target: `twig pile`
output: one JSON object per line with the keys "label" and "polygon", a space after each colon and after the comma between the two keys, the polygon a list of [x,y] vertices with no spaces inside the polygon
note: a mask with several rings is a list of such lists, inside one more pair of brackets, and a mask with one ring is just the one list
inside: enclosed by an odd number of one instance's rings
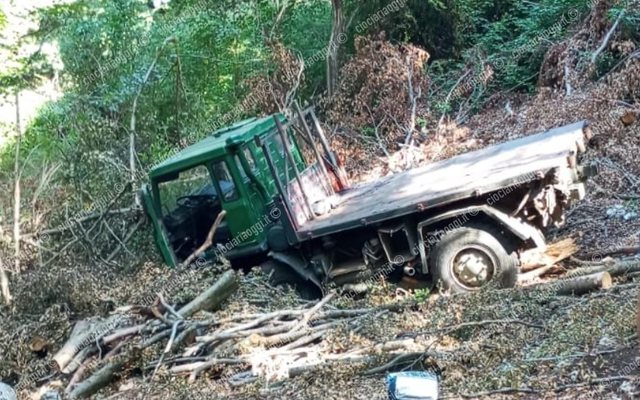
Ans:
{"label": "twig pile", "polygon": [[[384,314],[401,308],[401,304],[361,309],[337,309],[328,305],[335,296],[333,291],[318,301],[304,302],[301,306],[269,312],[249,314],[243,313],[219,319],[206,311],[215,309],[238,288],[238,280],[234,271],[228,271],[219,278],[216,283],[180,309],[168,303],[162,294],[158,294],[155,302],[151,307],[132,306],[122,307],[109,317],[81,321],[76,324],[67,341],[53,357],[55,371],[49,378],[60,378],[66,382],[65,394],[72,399],[89,397],[124,373],[135,370],[150,371],[149,379],[153,381],[159,372],[175,375],[186,375],[191,383],[208,370],[223,372],[229,383],[235,386],[252,382],[261,377],[267,380],[280,380],[318,369],[332,363],[385,364],[369,371],[373,373],[384,371],[397,363],[422,359],[427,353],[412,340],[401,340],[349,349],[339,353],[327,351],[325,340],[335,331],[342,329],[358,332],[365,317],[377,319]],[[208,315],[208,319],[198,319],[194,316],[202,312]]]}

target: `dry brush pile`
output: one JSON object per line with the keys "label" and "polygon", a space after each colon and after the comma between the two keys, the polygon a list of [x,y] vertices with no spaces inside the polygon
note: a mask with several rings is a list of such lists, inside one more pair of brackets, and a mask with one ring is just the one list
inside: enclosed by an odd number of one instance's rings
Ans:
{"label": "dry brush pile", "polygon": [[[331,292],[318,301],[304,301],[285,289],[268,287],[264,276],[256,272],[245,277],[217,268],[206,281],[181,280],[181,296],[169,297],[170,282],[164,282],[165,292],[139,294],[135,303],[126,304],[123,296],[109,313],[70,320],[65,316],[45,313],[48,337],[41,337],[26,329],[21,334],[30,346],[15,353],[16,337],[3,344],[3,352],[22,358],[17,380],[21,395],[39,400],[43,394],[58,394],[73,398],[136,398],[144,394],[156,399],[197,398],[215,393],[220,398],[292,398],[305,399],[330,398],[385,398],[383,379],[385,371],[422,368],[439,374],[444,394],[456,397],[520,393],[528,393],[540,397],[608,390],[637,391],[635,376],[629,372],[619,372],[634,362],[634,309],[639,286],[633,275],[640,271],[639,261],[602,263],[573,270],[569,279],[513,289],[452,296],[434,296],[419,301],[376,281],[369,297],[358,300]],[[616,277],[617,285],[611,287],[610,275]]]}

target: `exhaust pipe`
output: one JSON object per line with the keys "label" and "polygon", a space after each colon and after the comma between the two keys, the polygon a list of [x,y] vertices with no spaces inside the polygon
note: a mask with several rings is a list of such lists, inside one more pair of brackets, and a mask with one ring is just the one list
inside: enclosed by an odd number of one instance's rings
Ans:
{"label": "exhaust pipe", "polygon": [[404,274],[410,277],[412,277],[416,275],[416,271],[414,267],[410,266],[405,266],[403,269]]}

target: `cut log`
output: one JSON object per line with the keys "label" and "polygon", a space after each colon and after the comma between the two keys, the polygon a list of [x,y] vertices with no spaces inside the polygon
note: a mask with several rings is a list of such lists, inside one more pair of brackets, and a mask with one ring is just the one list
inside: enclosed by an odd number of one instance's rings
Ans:
{"label": "cut log", "polygon": [[229,270],[222,275],[209,289],[202,293],[192,301],[177,311],[183,318],[187,318],[200,311],[211,311],[216,309],[239,287],[236,275],[234,271]]}
{"label": "cut log", "polygon": [[569,277],[580,276],[602,272],[607,272],[613,277],[624,275],[630,273],[636,272],[640,272],[640,261],[636,260],[632,260],[634,261],[618,262],[611,264],[605,264],[588,267],[579,268],[571,271],[566,275]]}
{"label": "cut log", "polygon": [[83,349],[77,353],[73,359],[60,371],[64,374],[70,374],[76,371],[92,353],[96,350],[95,346],[88,346]]}
{"label": "cut log", "polygon": [[90,330],[91,324],[85,320],[77,322],[71,332],[70,337],[60,350],[54,355],[53,359],[61,371],[71,362],[80,349],[82,341],[85,340],[86,334]]}
{"label": "cut log", "polygon": [[595,274],[569,279],[564,279],[551,283],[547,283],[530,286],[528,288],[535,288],[545,290],[549,290],[556,295],[581,295],[595,290],[608,289],[612,286],[612,280],[611,275],[607,272],[600,272]]}
{"label": "cut log", "polygon": [[69,394],[69,399],[78,399],[85,398],[92,395],[111,382],[116,374],[124,367],[126,362],[124,358],[119,358],[107,364],[87,379],[76,386],[73,389]]}
{"label": "cut log", "polygon": [[69,339],[58,352],[54,355],[53,359],[61,372],[66,367],[81,350],[90,345],[103,336],[107,334],[118,326],[123,321],[121,316],[113,316],[103,320],[95,320],[89,321],[85,320],[77,322],[73,329]]}

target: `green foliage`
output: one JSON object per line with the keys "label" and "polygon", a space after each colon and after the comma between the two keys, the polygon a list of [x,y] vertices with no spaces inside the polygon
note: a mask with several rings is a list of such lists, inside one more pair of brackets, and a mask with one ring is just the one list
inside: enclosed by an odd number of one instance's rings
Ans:
{"label": "green foliage", "polygon": [[4,29],[6,27],[7,23],[7,19],[6,15],[2,9],[0,9],[0,30]]}
{"label": "green foliage", "polygon": [[[301,97],[307,98],[324,91],[326,65],[324,57],[331,31],[331,2],[327,0],[172,0],[160,9],[150,9],[146,0],[78,0],[39,11],[40,28],[22,40],[58,43],[64,68],[58,77],[65,96],[41,110],[39,116],[28,125],[22,152],[44,162],[62,161],[71,165],[61,173],[62,181],[88,193],[104,191],[115,182],[126,179],[128,140],[133,102],[139,94],[136,115],[136,147],[140,164],[143,169],[161,160],[174,149],[206,135],[215,127],[232,123],[227,117],[238,119],[258,111],[240,106],[244,100],[251,97],[252,82],[281,71],[274,56],[275,43],[305,60],[304,81],[300,90]],[[345,16],[349,24],[343,64],[354,55],[354,36],[384,34],[393,43],[408,43],[425,48],[431,55],[427,73],[431,81],[430,108],[437,113],[448,112],[463,100],[478,105],[491,91],[515,88],[523,91],[532,87],[546,49],[565,36],[586,14],[590,4],[581,0],[541,0],[533,2],[510,0],[344,0]],[[52,70],[43,56],[38,52],[14,62],[0,73],[0,92],[11,93],[17,88],[32,86],[42,77],[52,76]],[[446,96],[464,72],[471,70],[471,76],[480,76],[486,64],[494,65],[495,76],[486,83],[475,85],[468,94],[445,101]],[[620,28],[625,37],[638,38],[639,11],[629,9]],[[619,57],[604,53],[598,62],[598,70],[604,72],[619,61]],[[1,161],[3,167],[10,165],[11,151],[5,148]],[[7,17],[0,10],[0,30]],[[152,63],[153,67],[146,83],[145,78]],[[618,9],[611,11],[614,19]]]}
{"label": "green foliage", "polygon": [[329,41],[331,29],[330,23],[331,19],[331,7],[329,1],[319,0],[313,0],[305,2],[294,8],[283,22],[281,29],[282,40],[285,46],[295,50],[305,61],[305,74],[308,79],[307,86],[308,94],[317,93],[324,83],[325,63],[323,57],[316,61],[320,53],[326,48]]}
{"label": "green foliage", "polygon": [[414,292],[414,297],[417,302],[425,302],[428,298],[430,291],[427,287],[423,289],[416,289]]}

